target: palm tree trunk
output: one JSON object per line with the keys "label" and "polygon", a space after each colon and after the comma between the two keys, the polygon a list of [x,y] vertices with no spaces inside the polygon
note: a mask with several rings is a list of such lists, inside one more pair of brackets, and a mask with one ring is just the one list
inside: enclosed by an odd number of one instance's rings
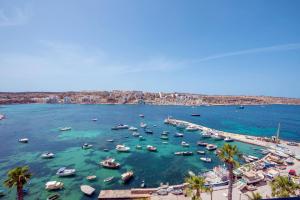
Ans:
{"label": "palm tree trunk", "polygon": [[200,191],[199,189],[198,189],[196,189],[196,195],[198,199],[201,199],[200,194],[201,196]]}
{"label": "palm tree trunk", "polygon": [[22,185],[18,185],[17,188],[17,192],[18,200],[23,200],[23,186]]}
{"label": "palm tree trunk", "polygon": [[232,200],[232,196],[233,184],[233,180],[234,182],[233,177],[233,166],[230,162],[228,165],[229,175],[229,179],[228,194],[228,200]]}

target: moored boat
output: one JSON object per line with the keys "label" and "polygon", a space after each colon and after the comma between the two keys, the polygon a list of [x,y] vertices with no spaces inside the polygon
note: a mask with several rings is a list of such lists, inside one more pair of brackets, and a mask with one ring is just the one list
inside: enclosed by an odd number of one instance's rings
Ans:
{"label": "moored boat", "polygon": [[86,143],[84,143],[82,147],[82,149],[89,149],[93,147],[93,145]]}
{"label": "moored boat", "polygon": [[149,128],[145,128],[144,131],[145,133],[149,134],[153,134],[153,131],[150,129]]}
{"label": "moored boat", "polygon": [[222,138],[219,134],[212,134],[211,137],[216,141],[218,141],[223,140],[223,136]]}
{"label": "moored boat", "polygon": [[185,135],[182,133],[175,133],[174,137],[183,137]]}
{"label": "moored boat", "polygon": [[151,145],[147,145],[147,150],[149,151],[156,152],[157,150],[157,148]]}
{"label": "moored boat", "polygon": [[166,135],[163,135],[159,138],[163,140],[168,140],[170,138]]}
{"label": "moored boat", "polygon": [[141,122],[140,125],[141,128],[146,128],[147,126],[147,124],[143,122]]}
{"label": "moored boat", "polygon": [[112,139],[108,139],[105,141],[110,142],[114,142],[114,140]]}
{"label": "moored boat", "polygon": [[233,142],[234,140],[230,137],[225,137],[224,140],[226,142]]}
{"label": "moored boat", "polygon": [[161,135],[166,135],[166,137],[169,133],[169,131],[163,131]]}
{"label": "moored boat", "polygon": [[64,177],[71,176],[75,175],[76,171],[75,169],[68,169],[65,167],[58,169],[57,173],[55,174],[61,177]]}
{"label": "moored boat", "polygon": [[120,152],[129,152],[130,151],[130,147],[128,147],[124,145],[117,145],[116,148],[117,151]]}
{"label": "moored boat", "polygon": [[90,181],[92,181],[96,179],[98,177],[95,175],[90,175],[92,176],[87,176],[86,179]]}
{"label": "moored boat", "polygon": [[139,136],[139,140],[142,141],[146,140],[145,139],[143,136]]}
{"label": "moored boat", "polygon": [[113,169],[118,169],[120,167],[120,163],[114,161],[116,160],[112,158],[108,158],[100,162],[100,165],[104,167],[104,168]]}
{"label": "moored boat", "polygon": [[211,158],[205,157],[200,157],[200,160],[206,162],[211,162],[213,160]]}
{"label": "moored boat", "polygon": [[64,127],[59,129],[61,131],[69,131],[73,128],[69,127]]}
{"label": "moored boat", "polygon": [[88,185],[81,185],[80,188],[82,192],[86,195],[90,196],[95,192],[95,188],[92,187]]}
{"label": "moored boat", "polygon": [[97,118],[93,118],[92,121],[98,121],[98,119]]}
{"label": "moored boat", "polygon": [[46,198],[48,199],[46,200],[56,200],[60,199],[60,195],[57,193],[53,194],[52,194]]}
{"label": "moored boat", "polygon": [[193,154],[193,152],[189,151],[183,151],[181,152],[175,152],[174,155],[178,155],[187,156],[192,156]]}
{"label": "moored boat", "polygon": [[210,138],[211,136],[212,135],[208,132],[205,132],[205,130],[202,134],[202,138]]}
{"label": "moored boat", "polygon": [[198,141],[197,144],[199,146],[203,146],[205,147],[209,144],[204,142]]}
{"label": "moored boat", "polygon": [[47,159],[54,158],[55,156],[55,154],[50,152],[45,152],[47,153],[43,153],[41,156],[42,158]]}
{"label": "moored boat", "polygon": [[29,139],[27,138],[22,138],[18,140],[20,143],[28,143]]}
{"label": "moored boat", "polygon": [[110,177],[108,177],[103,180],[103,182],[110,182],[115,178],[112,176]]}
{"label": "moored boat", "polygon": [[128,130],[133,131],[137,131],[138,129],[138,128],[131,126],[131,128],[130,126]]}
{"label": "moored boat", "polygon": [[207,150],[212,151],[217,149],[217,146],[213,144],[208,144],[206,147]]}
{"label": "moored boat", "polygon": [[45,189],[48,190],[54,190],[63,189],[64,185],[62,182],[54,181],[50,181],[45,184]]}
{"label": "moored boat", "polygon": [[196,113],[192,113],[191,116],[198,117],[202,115]]}
{"label": "moored boat", "polygon": [[190,146],[187,142],[183,141],[181,142],[181,146],[185,147],[189,147]]}
{"label": "moored boat", "polygon": [[125,183],[129,182],[133,177],[134,175],[133,171],[129,171],[124,173],[121,175],[122,182],[123,181]]}
{"label": "moored boat", "polygon": [[117,125],[111,128],[111,130],[116,130],[127,129],[130,127],[128,125],[120,124]]}
{"label": "moored boat", "polygon": [[203,155],[207,152],[203,151],[199,151],[201,150],[197,151],[197,154]]}
{"label": "moored boat", "polygon": [[144,114],[139,114],[139,117],[144,118]]}
{"label": "moored boat", "polygon": [[193,126],[190,126],[186,127],[186,130],[189,131],[198,131],[199,130],[198,127]]}
{"label": "moored boat", "polygon": [[138,150],[142,149],[142,146],[141,145],[136,145],[136,149],[140,149]]}
{"label": "moored boat", "polygon": [[140,135],[140,133],[136,132],[134,132],[133,131],[132,136],[137,137],[141,136]]}

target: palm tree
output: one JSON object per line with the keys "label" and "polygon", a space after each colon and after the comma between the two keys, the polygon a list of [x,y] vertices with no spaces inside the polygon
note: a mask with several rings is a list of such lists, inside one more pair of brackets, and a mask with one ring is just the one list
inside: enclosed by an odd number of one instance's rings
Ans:
{"label": "palm tree", "polygon": [[277,176],[274,181],[270,183],[272,191],[272,196],[275,197],[284,197],[282,198],[290,197],[290,195],[295,195],[295,193],[299,188],[300,190],[300,185],[293,182],[289,177],[285,176]]}
{"label": "palm tree", "polygon": [[261,200],[262,198],[261,194],[257,192],[255,193],[256,192],[252,192],[251,195],[252,196],[248,198],[251,200]]}
{"label": "palm tree", "polygon": [[208,187],[206,192],[210,193],[210,197],[212,197],[210,199],[212,200],[213,198],[213,187],[211,186],[209,187]]}
{"label": "palm tree", "polygon": [[235,156],[239,156],[239,152],[237,147],[236,145],[232,146],[229,144],[224,144],[224,145],[220,150],[219,154],[218,155],[219,159],[223,161],[227,166],[227,168],[229,172],[229,177],[228,196],[228,200],[232,200],[233,180],[234,182],[233,172],[234,168],[238,167],[239,165],[239,163],[235,160],[234,159]]}
{"label": "palm tree", "polygon": [[[205,179],[203,177],[195,176],[191,176],[187,178],[186,178],[185,182],[189,184],[188,185],[186,191],[188,196],[192,196],[192,200],[201,200],[201,192],[207,192],[208,190],[208,189],[205,185]],[[194,192],[196,189],[196,193]]]}
{"label": "palm tree", "polygon": [[23,186],[28,182],[32,175],[29,171],[29,170],[28,166],[25,166],[21,167],[17,167],[8,171],[7,176],[8,178],[4,181],[4,185],[9,188],[17,187],[17,192],[18,200],[23,200]]}

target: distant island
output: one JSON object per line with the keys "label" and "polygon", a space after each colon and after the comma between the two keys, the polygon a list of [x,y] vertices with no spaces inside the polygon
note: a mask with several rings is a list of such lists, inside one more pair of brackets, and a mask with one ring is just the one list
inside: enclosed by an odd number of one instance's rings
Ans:
{"label": "distant island", "polygon": [[70,92],[18,92],[14,93],[10,92],[0,92],[0,104],[24,104],[37,103],[60,104],[142,104],[165,105],[231,105],[254,105],[277,104],[283,104],[300,105],[300,98],[273,97],[269,96],[241,96],[219,95],[208,95],[200,94],[182,93],[174,92],[170,93],[158,92],[126,91],[112,90],[114,91],[92,91]]}

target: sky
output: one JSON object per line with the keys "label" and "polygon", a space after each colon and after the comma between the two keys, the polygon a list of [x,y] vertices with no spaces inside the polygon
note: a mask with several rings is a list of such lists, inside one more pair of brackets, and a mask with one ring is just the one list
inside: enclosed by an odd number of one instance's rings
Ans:
{"label": "sky", "polygon": [[253,0],[249,1],[231,0],[188,0],[88,0],[53,0],[49,1],[27,0],[0,0],[0,92],[37,91],[125,90],[131,90],[175,92],[185,92],[207,94],[236,95],[257,95],[295,97],[300,98],[300,1],[294,0]]}

